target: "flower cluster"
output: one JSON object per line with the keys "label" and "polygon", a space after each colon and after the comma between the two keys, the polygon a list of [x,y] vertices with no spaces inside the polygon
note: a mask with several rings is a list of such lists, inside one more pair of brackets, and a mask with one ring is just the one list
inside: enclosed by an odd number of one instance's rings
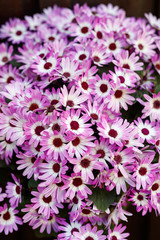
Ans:
{"label": "flower cluster", "polygon": [[1,167],[5,163],[12,173],[0,189],[0,232],[7,234],[18,229],[17,225],[27,223],[34,229],[39,228],[40,233],[52,236],[58,240],[126,240],[130,233],[124,233],[126,227],[119,221],[125,221],[133,214],[126,210],[127,204],[135,205],[137,212],[141,211],[143,215],[153,210],[160,215],[160,78],[160,20],[150,13],[145,15],[144,19],[136,19],[132,17],[126,17],[125,11],[116,6],[100,4],[96,7],[80,6],[76,4],[72,10],[55,6],[44,9],[43,13],[32,16],[25,16],[24,21],[17,18],[11,19],[0,28],[0,144]]}

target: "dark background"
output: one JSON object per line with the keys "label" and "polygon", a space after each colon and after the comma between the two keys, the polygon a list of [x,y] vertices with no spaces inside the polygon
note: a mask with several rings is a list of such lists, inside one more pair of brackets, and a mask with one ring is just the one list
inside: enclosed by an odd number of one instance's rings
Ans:
{"label": "dark background", "polygon": [[[22,18],[26,15],[32,15],[35,13],[41,12],[43,8],[45,8],[49,6],[53,6],[55,4],[62,7],[67,7],[72,8],[77,2],[81,5],[86,2],[89,6],[95,6],[101,3],[108,4],[110,1],[113,5],[117,5],[125,10],[128,16],[143,17],[145,12],[146,13],[152,12],[156,16],[160,18],[160,0],[109,0],[111,1],[103,0],[78,0],[80,1],[72,0],[0,0],[0,25],[4,23],[11,17],[17,17]],[[132,205],[129,209],[134,215],[128,218],[127,228],[126,232],[130,232],[129,240],[156,240],[160,239],[160,217],[156,217],[154,212],[143,217],[142,218],[141,213],[137,213]],[[18,232],[14,232],[14,233],[7,236],[0,234],[0,239],[7,240],[16,240],[20,239],[27,240],[33,240],[40,239],[47,240],[44,238],[36,238],[34,234],[32,229],[26,224],[22,225],[24,226],[20,226]]]}

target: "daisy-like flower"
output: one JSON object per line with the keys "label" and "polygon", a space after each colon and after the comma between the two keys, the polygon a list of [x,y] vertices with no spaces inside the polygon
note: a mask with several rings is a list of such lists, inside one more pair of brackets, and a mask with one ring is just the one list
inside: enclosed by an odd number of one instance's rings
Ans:
{"label": "daisy-like flower", "polygon": [[0,46],[0,67],[4,65],[8,62],[12,60],[13,47],[12,44],[9,48],[5,43],[1,43]]}
{"label": "daisy-like flower", "polygon": [[136,206],[137,213],[138,211],[139,213],[142,209],[142,216],[144,216],[148,211],[151,212],[152,208],[150,203],[149,200],[150,200],[149,196],[149,192],[142,190],[137,191],[133,190],[132,191],[132,192],[130,196],[131,198],[128,200],[133,202],[132,204]]}
{"label": "daisy-like flower", "polygon": [[13,207],[17,207],[20,202],[21,204],[21,197],[22,185],[20,183],[20,179],[17,179],[14,174],[11,174],[12,177],[15,183],[9,182],[7,182],[6,189],[7,196],[9,199],[10,205]]}
{"label": "daisy-like flower", "polygon": [[39,214],[43,214],[48,220],[52,212],[55,214],[58,214],[59,212],[58,208],[63,208],[63,206],[60,202],[59,204],[50,194],[48,197],[45,196],[43,192],[43,188],[38,187],[37,191],[32,191],[31,194],[35,197],[31,198],[31,202],[33,203],[33,209],[37,209],[38,213]]}
{"label": "daisy-like flower", "polygon": [[96,99],[99,103],[102,100],[110,99],[110,96],[113,92],[112,88],[114,87],[114,83],[113,82],[110,78],[110,75],[105,73],[102,74],[102,79],[98,76],[100,75],[96,75],[96,81],[94,85],[94,86],[93,90],[94,89],[91,93],[91,94],[95,95],[95,101]]}
{"label": "daisy-like flower", "polygon": [[131,234],[127,233],[124,233],[124,232],[126,228],[126,226],[122,226],[122,224],[118,224],[120,225],[116,225],[112,231],[109,227],[109,229],[107,239],[110,240],[127,240],[127,237]]}
{"label": "daisy-like flower", "polygon": [[145,16],[149,22],[151,26],[157,30],[159,30],[160,32],[160,19],[159,19],[151,13],[147,13],[149,14],[145,13]]}
{"label": "daisy-like flower", "polygon": [[159,131],[158,126],[156,126],[154,122],[149,122],[151,121],[147,120],[143,123],[142,119],[140,118],[138,118],[136,122],[136,120],[134,121],[138,129],[138,135],[141,140],[141,142],[144,142],[145,140],[149,143],[151,143],[156,136],[158,136]]}
{"label": "daisy-like flower", "polygon": [[138,62],[139,58],[134,52],[130,55],[129,56],[129,52],[127,50],[123,50],[121,54],[118,54],[115,56],[116,60],[112,60],[113,63],[117,66],[119,66],[123,68],[132,70],[133,71],[138,71],[142,70],[143,63],[142,62]]}
{"label": "daisy-like flower", "polygon": [[151,58],[151,59],[154,66],[157,72],[160,74],[160,55],[156,54]]}
{"label": "daisy-like flower", "polygon": [[96,47],[92,48],[92,54],[91,56],[94,63],[94,64],[99,66],[100,67],[104,66],[102,65],[107,65],[108,63],[112,61],[112,54],[106,52],[106,47],[103,45],[95,44],[95,46]]}
{"label": "daisy-like flower", "polygon": [[116,143],[119,146],[123,146],[122,141],[127,140],[129,139],[130,135],[131,127],[130,129],[129,124],[126,119],[123,123],[123,119],[120,118],[115,121],[111,124],[109,125],[105,118],[102,118],[102,119],[101,123],[98,123],[98,127],[99,133],[102,137],[109,139],[109,143],[112,144]]}
{"label": "daisy-like flower", "polygon": [[58,159],[58,157],[59,155],[62,160],[66,158],[67,154],[66,149],[66,142],[64,136],[60,133],[52,134],[54,133],[50,132],[44,131],[40,141],[41,147],[42,145],[41,151],[46,151],[46,154],[49,155],[53,156],[54,159]]}
{"label": "daisy-like flower", "polygon": [[144,107],[142,111],[143,115],[142,114],[142,118],[145,118],[149,116],[152,122],[153,121],[160,121],[160,92],[157,94],[153,94],[153,96],[152,97],[148,96],[150,95],[144,94],[144,98],[148,101],[146,102],[142,101],[141,99],[137,99],[143,106],[144,104]]}
{"label": "daisy-like flower", "polygon": [[64,175],[68,169],[68,167],[66,165],[67,161],[65,160],[61,161],[50,159],[46,159],[46,161],[45,163],[41,163],[39,164],[40,172],[39,179],[45,181],[41,183],[40,182],[39,186],[43,187],[47,186],[52,183],[52,184],[56,182],[54,181],[57,179],[61,180],[61,175]]}
{"label": "daisy-like flower", "polygon": [[156,45],[152,42],[154,42],[154,38],[150,36],[146,36],[148,35],[145,33],[143,33],[139,32],[137,38],[132,41],[135,48],[135,52],[140,54],[138,55],[143,56],[148,58],[148,59],[154,56],[155,52],[154,50],[156,47]]}
{"label": "daisy-like flower", "polygon": [[85,183],[82,178],[80,174],[77,174],[73,173],[72,172],[71,177],[67,176],[64,176],[65,179],[64,186],[61,187],[62,190],[64,190],[66,189],[67,191],[65,195],[65,198],[68,198],[72,200],[76,194],[81,198],[84,199],[82,198],[87,198],[88,194],[91,195],[92,193],[92,192],[85,184]]}
{"label": "daisy-like flower", "polygon": [[12,207],[9,207],[8,209],[6,202],[3,207],[0,208],[0,232],[1,234],[4,230],[5,235],[9,235],[8,234],[13,232],[14,230],[17,231],[18,229],[17,224],[20,225],[24,224],[23,223],[20,217],[16,216],[16,215],[18,212],[19,211]]}
{"label": "daisy-like flower", "polygon": [[0,69],[0,81],[1,85],[3,83],[8,84],[12,82],[13,81],[17,80],[19,77],[21,80],[22,74],[21,76],[17,68],[16,67],[12,67],[12,65],[8,65],[10,66],[4,66],[4,67]]}
{"label": "daisy-like flower", "polygon": [[114,57],[116,54],[120,54],[122,50],[122,48],[124,48],[126,44],[125,43],[124,39],[122,38],[117,38],[115,37],[113,32],[109,32],[111,33],[105,35],[106,39],[103,43],[105,44],[103,45],[107,47],[107,53],[111,53]]}
{"label": "daisy-like flower", "polygon": [[64,82],[65,81],[70,80],[70,81],[74,79],[83,72],[82,71],[82,70],[78,68],[79,66],[79,62],[75,60],[73,60],[68,57],[66,58],[62,58],[61,65],[61,67],[62,69],[58,71]]}
{"label": "daisy-like flower", "polygon": [[73,233],[75,236],[77,240],[105,240],[106,238],[106,236],[105,235],[101,235],[103,234],[103,230],[97,230],[97,227],[95,226],[94,225],[93,229],[89,223],[81,227],[80,228],[80,232],[75,232]]}
{"label": "daisy-like flower", "polygon": [[59,226],[59,230],[63,231],[61,232],[63,233],[58,234],[58,240],[71,240],[75,239],[74,234],[74,232],[79,232],[80,228],[82,225],[82,223],[77,221],[73,221],[75,222],[70,222],[70,224],[69,224],[65,222],[64,221],[64,226]]}
{"label": "daisy-like flower", "polygon": [[81,106],[79,105],[83,103],[88,99],[88,95],[84,94],[85,93],[81,94],[81,91],[78,87],[76,90],[75,86],[72,86],[69,92],[68,91],[65,85],[64,84],[63,88],[61,88],[60,99],[61,104],[67,108],[67,109],[70,108],[68,109],[75,107],[73,108],[78,108]]}
{"label": "daisy-like flower", "polygon": [[137,163],[135,167],[134,166],[135,172],[134,171],[133,176],[136,180],[136,188],[138,191],[141,187],[145,190],[149,188],[147,187],[150,186],[151,182],[151,181],[158,166],[156,162],[155,164],[152,163],[153,159],[151,157],[145,156],[147,157],[144,157],[140,160]]}
{"label": "daisy-like flower", "polygon": [[100,214],[100,210],[99,210],[96,208],[88,206],[81,206],[81,207],[80,211],[77,217],[77,220],[79,220],[83,222],[84,223],[88,222],[88,221],[93,225],[94,225],[99,222],[102,222],[101,218],[98,215]]}
{"label": "daisy-like flower", "polygon": [[63,112],[63,116],[62,114],[61,119],[63,123],[66,130],[66,131],[70,131],[74,134],[78,135],[91,136],[93,134],[93,130],[90,128],[91,124],[89,123],[85,123],[91,118],[86,114],[85,114],[81,117],[80,118],[81,113],[80,109],[76,110],[72,109],[71,110]]}
{"label": "daisy-like flower", "polygon": [[7,196],[7,194],[6,193],[2,193],[2,188],[0,186],[0,202],[2,202]]}
{"label": "daisy-like flower", "polygon": [[111,89],[113,89],[113,93],[111,94],[110,98],[104,100],[105,103],[107,103],[107,108],[110,109],[116,113],[119,113],[121,108],[125,108],[123,109],[128,110],[128,108],[127,104],[130,105],[132,105],[135,98],[130,95],[130,94],[135,92],[135,90],[130,89],[126,87],[121,86],[121,84],[119,80],[116,85]]}

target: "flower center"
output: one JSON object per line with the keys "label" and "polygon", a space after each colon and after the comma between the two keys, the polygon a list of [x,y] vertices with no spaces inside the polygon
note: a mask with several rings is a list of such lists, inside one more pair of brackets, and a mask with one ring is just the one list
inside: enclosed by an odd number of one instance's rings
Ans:
{"label": "flower center", "polygon": [[44,69],[48,70],[52,67],[52,63],[48,62],[47,61],[44,65]]}
{"label": "flower center", "polygon": [[58,173],[60,171],[60,167],[59,163],[55,163],[52,167],[53,171],[56,173]]}
{"label": "flower center", "polygon": [[98,39],[102,39],[103,37],[102,32],[98,31],[97,33],[97,37]]}
{"label": "flower center", "polygon": [[104,158],[105,157],[105,153],[104,150],[100,149],[98,150],[97,150],[96,154],[100,154],[99,158]]}
{"label": "flower center", "polygon": [[29,108],[30,111],[32,111],[38,108],[39,108],[38,104],[34,103],[32,103]]}
{"label": "flower center", "polygon": [[160,64],[156,64],[155,66],[159,71],[160,69]]}
{"label": "flower center", "polygon": [[68,100],[66,104],[67,106],[72,107],[74,106],[74,102],[72,100]]}
{"label": "flower center", "polygon": [[35,148],[37,152],[40,152],[40,150],[42,146],[39,144],[37,144],[39,145]]}
{"label": "flower center", "polygon": [[112,236],[111,239],[112,240],[118,240],[116,236]]}
{"label": "flower center", "polygon": [[123,66],[123,68],[130,69],[130,66],[127,64],[123,64],[122,68]]}
{"label": "flower center", "polygon": [[82,88],[85,90],[89,89],[88,88],[88,83],[84,81],[81,83]]}
{"label": "flower center", "polygon": [[103,93],[107,92],[108,88],[109,87],[105,84],[101,84],[100,89],[102,93]]}
{"label": "flower center", "polygon": [[77,130],[79,127],[79,123],[76,121],[71,121],[70,126],[72,130]]}
{"label": "flower center", "polygon": [[151,191],[155,191],[158,190],[159,186],[159,184],[157,183],[155,183],[153,184],[151,189],[153,190]]}
{"label": "flower center", "polygon": [[100,62],[100,58],[98,56],[94,56],[93,58],[94,62]]}
{"label": "flower center", "polygon": [[78,146],[80,142],[80,141],[79,137],[77,137],[73,140],[72,141],[72,145],[74,146]]}
{"label": "flower center", "polygon": [[13,80],[15,79],[11,76],[9,78],[8,76],[6,83],[8,83],[8,84]]}
{"label": "flower center", "polygon": [[79,57],[79,60],[84,61],[82,60],[86,59],[86,55],[85,54],[81,54]]}
{"label": "flower center", "polygon": [[11,216],[8,210],[4,215],[3,213],[3,219],[7,221],[11,218]]}
{"label": "flower center", "polygon": [[159,146],[160,142],[158,139],[156,142],[156,146]]}
{"label": "flower center", "polygon": [[45,54],[44,53],[42,53],[38,55],[40,56],[38,57],[44,58]]}
{"label": "flower center", "polygon": [[109,49],[113,51],[117,48],[115,43],[111,43],[109,46]]}
{"label": "flower center", "polygon": [[90,115],[93,120],[98,120],[98,115],[94,113],[93,113]]}
{"label": "flower center", "polygon": [[44,202],[49,204],[52,200],[52,197],[51,196],[47,197],[43,196],[43,200]]}
{"label": "flower center", "polygon": [[153,104],[153,106],[155,109],[159,109],[160,107],[160,101],[159,100],[155,100]]}
{"label": "flower center", "polygon": [[72,201],[74,204],[78,204],[78,199],[75,195],[73,199],[72,200]]}
{"label": "flower center", "polygon": [[123,83],[125,82],[125,78],[123,76],[119,76],[120,82]]}
{"label": "flower center", "polygon": [[141,201],[143,200],[143,197],[140,193],[137,197],[138,200]]}
{"label": "flower center", "polygon": [[90,160],[86,158],[85,158],[81,160],[80,165],[84,168],[88,168],[90,165]]}
{"label": "flower center", "polygon": [[87,240],[93,240],[95,239],[89,236],[86,238],[84,239]]}
{"label": "flower center", "polygon": [[20,186],[17,185],[15,190],[17,194],[20,194],[21,191]]}
{"label": "flower center", "polygon": [[37,126],[35,129],[35,134],[38,136],[40,136],[42,131],[45,129],[43,126]]}
{"label": "flower center", "polygon": [[56,105],[59,101],[55,99],[53,99],[50,104],[52,105]]}
{"label": "flower center", "polygon": [[53,145],[58,148],[59,146],[60,148],[63,144],[62,140],[60,139],[62,138],[55,138],[53,141]]}
{"label": "flower center", "polygon": [[116,162],[118,164],[122,162],[122,157],[119,155],[115,156],[114,155],[114,159]]}
{"label": "flower center", "polygon": [[81,178],[79,177],[77,177],[73,179],[72,184],[76,187],[78,187],[82,185],[82,183],[83,183]]}
{"label": "flower center", "polygon": [[63,75],[65,78],[69,78],[71,76],[69,72],[64,72]]}
{"label": "flower center", "polygon": [[123,93],[121,90],[116,90],[114,94],[115,97],[117,98],[121,98]]}
{"label": "flower center", "polygon": [[144,167],[141,167],[139,170],[139,174],[142,176],[146,175],[147,171],[148,170]]}
{"label": "flower center", "polygon": [[118,134],[116,130],[112,129],[110,129],[108,133],[108,135],[114,138],[116,138]]}
{"label": "flower center", "polygon": [[148,135],[149,134],[149,130],[147,128],[143,128],[141,131],[144,135]]}
{"label": "flower center", "polygon": [[82,27],[81,30],[82,33],[85,34],[88,32],[88,27]]}
{"label": "flower center", "polygon": [[7,56],[5,56],[2,58],[2,62],[7,62],[9,60]]}
{"label": "flower center", "polygon": [[49,37],[48,38],[49,41],[54,41],[56,39],[52,36],[51,36]]}
{"label": "flower center", "polygon": [[19,29],[16,33],[17,37],[18,36],[22,35],[22,33]]}
{"label": "flower center", "polygon": [[74,232],[78,232],[80,231],[76,228],[73,228],[71,231],[72,236]]}
{"label": "flower center", "polygon": [[144,46],[142,44],[138,44],[138,48],[141,50],[143,50]]}
{"label": "flower center", "polygon": [[60,132],[60,127],[58,123],[57,123],[52,126],[52,130],[54,131],[57,130],[55,131]]}
{"label": "flower center", "polygon": [[92,212],[88,209],[83,209],[82,212],[83,214],[88,215]]}

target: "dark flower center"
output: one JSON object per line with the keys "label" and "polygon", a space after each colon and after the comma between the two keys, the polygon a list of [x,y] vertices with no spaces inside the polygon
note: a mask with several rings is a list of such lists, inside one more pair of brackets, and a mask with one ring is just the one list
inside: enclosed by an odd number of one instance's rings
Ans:
{"label": "dark flower center", "polygon": [[108,135],[114,138],[116,138],[118,134],[116,130],[112,129],[110,129],[108,133]]}
{"label": "dark flower center", "polygon": [[123,66],[123,68],[130,69],[130,66],[127,64],[123,64],[122,68]]}
{"label": "dark flower center", "polygon": [[3,213],[3,219],[7,221],[8,220],[12,217],[11,216],[8,210],[4,215]]}
{"label": "dark flower center", "polygon": [[82,213],[86,215],[88,215],[92,212],[88,209],[82,209]]}
{"label": "dark flower center", "polygon": [[96,154],[100,154],[99,158],[104,158],[105,157],[105,153],[104,150],[100,149],[98,150],[97,150]]}
{"label": "dark flower center", "polygon": [[118,155],[114,157],[114,159],[116,162],[118,164],[122,162],[122,157],[119,155]]}
{"label": "dark flower center", "polygon": [[93,58],[94,62],[100,62],[100,58],[98,56],[94,56]]}
{"label": "dark flower center", "polygon": [[19,29],[16,33],[17,36],[20,36],[22,33]]}
{"label": "dark flower center", "polygon": [[85,90],[89,89],[88,88],[88,83],[84,81],[81,83],[82,88]]}
{"label": "dark flower center", "polygon": [[21,191],[20,186],[17,185],[15,191],[16,189],[16,193],[19,194],[20,194]]}
{"label": "dark flower center", "polygon": [[6,82],[9,84],[12,80],[13,80],[15,79],[11,76],[9,77],[8,77]]}
{"label": "dark flower center", "polygon": [[148,135],[149,134],[149,130],[147,128],[143,128],[141,131],[144,135]]}
{"label": "dark flower center", "polygon": [[71,231],[72,236],[74,232],[78,232],[80,231],[76,228],[73,228]]}
{"label": "dark flower center", "polygon": [[52,200],[52,197],[51,196],[47,197],[43,196],[43,200],[44,202],[49,204]]}
{"label": "dark flower center", "polygon": [[159,100],[155,100],[153,104],[153,106],[155,109],[159,109],[160,107],[160,101]]}
{"label": "dark flower center", "polygon": [[70,126],[72,130],[77,130],[79,127],[79,123],[76,121],[71,121]]}
{"label": "dark flower center", "polygon": [[123,83],[125,82],[125,78],[123,76],[119,76],[120,82]]}
{"label": "dark flower center", "polygon": [[137,197],[138,200],[141,201],[143,200],[143,197],[140,193]]}
{"label": "dark flower center", "polygon": [[98,31],[97,33],[97,37],[98,39],[102,39],[103,37],[102,32]]}
{"label": "dark flower center", "polygon": [[79,57],[79,60],[84,61],[82,60],[86,59],[86,55],[85,54],[81,54]]}
{"label": "dark flower center", "polygon": [[59,101],[57,99],[53,99],[50,104],[52,105],[56,105]]}
{"label": "dark flower center", "polygon": [[73,179],[72,184],[76,187],[78,187],[82,185],[82,183],[83,183],[81,178],[79,177],[77,177]]}
{"label": "dark flower center", "polygon": [[79,137],[77,137],[73,140],[72,141],[72,145],[74,146],[78,146],[80,142],[80,141]]}
{"label": "dark flower center", "polygon": [[2,58],[2,62],[7,62],[9,60],[7,56],[5,56]]}
{"label": "dark flower center", "polygon": [[117,48],[115,43],[111,43],[109,46],[109,49],[113,51]]}
{"label": "dark flower center", "polygon": [[38,104],[34,103],[32,103],[29,108],[30,111],[32,111],[38,108],[39,108]]}
{"label": "dark flower center", "polygon": [[85,158],[81,160],[80,165],[84,168],[88,168],[90,165],[90,160],[86,158]]}
{"label": "dark flower center", "polygon": [[52,67],[52,63],[48,62],[47,61],[44,65],[44,69],[48,70]]}
{"label": "dark flower center", "polygon": [[108,88],[109,87],[105,84],[101,84],[100,87],[101,92],[103,93],[107,92]]}
{"label": "dark flower center", "polygon": [[65,78],[69,78],[71,76],[69,72],[64,72],[63,75]]}
{"label": "dark flower center", "polygon": [[35,129],[35,134],[38,136],[40,136],[42,131],[45,129],[43,126],[37,126]]}
{"label": "dark flower center", "polygon": [[82,27],[81,30],[82,33],[85,34],[88,32],[88,27]]}
{"label": "dark flower center", "polygon": [[143,176],[147,173],[147,169],[145,167],[141,167],[139,170],[139,174],[142,176]]}
{"label": "dark flower center", "polygon": [[78,199],[75,195],[73,199],[72,200],[72,201],[74,204],[78,204]]}
{"label": "dark flower center", "polygon": [[141,50],[143,50],[143,48],[144,48],[142,44],[138,44],[138,48]]}
{"label": "dark flower center", "polygon": [[52,36],[51,36],[49,37],[48,38],[49,41],[54,41],[56,39]]}
{"label": "dark flower center", "polygon": [[117,98],[121,98],[123,93],[121,90],[116,90],[114,94],[115,97]]}
{"label": "dark flower center", "polygon": [[58,186],[59,187],[65,186],[64,185],[63,181],[60,182],[55,184]]}
{"label": "dark flower center", "polygon": [[98,120],[98,115],[94,113],[93,113],[90,115],[93,120]]}
{"label": "dark flower center", "polygon": [[116,236],[112,236],[111,239],[112,240],[118,240]]}
{"label": "dark flower center", "polygon": [[159,184],[157,183],[155,183],[153,184],[151,189],[153,190],[151,191],[155,191],[158,190],[159,186]]}
{"label": "dark flower center", "polygon": [[86,239],[85,237],[85,240],[95,240],[91,237],[89,235]]}
{"label": "dark flower center", "polygon": [[61,129],[58,123],[57,123],[52,126],[52,130],[54,131],[57,130],[55,131],[60,132],[60,128]]}
{"label": "dark flower center", "polygon": [[56,173],[58,173],[60,171],[60,167],[59,163],[55,163],[52,167],[53,171]]}
{"label": "dark flower center", "polygon": [[160,64],[156,64],[155,66],[159,71],[160,69]]}
{"label": "dark flower center", "polygon": [[62,140],[60,139],[62,138],[55,138],[53,141],[53,145],[58,148],[59,146],[60,148],[63,144]]}
{"label": "dark flower center", "polygon": [[72,107],[74,106],[74,102],[72,100],[68,100],[66,104],[67,106]]}
{"label": "dark flower center", "polygon": [[38,55],[40,56],[38,57],[44,58],[45,54],[44,53],[42,53]]}
{"label": "dark flower center", "polygon": [[37,144],[39,145],[35,148],[37,152],[40,152],[40,150],[42,146],[39,144]]}

